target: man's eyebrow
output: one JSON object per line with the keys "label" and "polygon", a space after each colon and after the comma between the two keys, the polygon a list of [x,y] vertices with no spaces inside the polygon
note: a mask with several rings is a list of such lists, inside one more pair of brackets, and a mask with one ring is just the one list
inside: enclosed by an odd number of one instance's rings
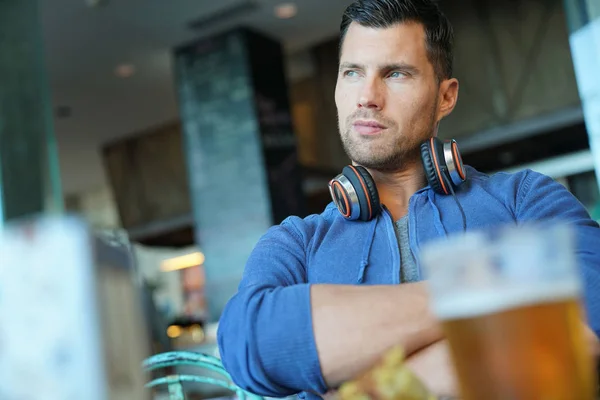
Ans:
{"label": "man's eyebrow", "polygon": [[405,63],[394,63],[392,64],[388,64],[380,66],[379,67],[380,70],[388,71],[392,71],[396,70],[408,72],[412,74],[415,74],[419,72],[418,68],[412,65]]}
{"label": "man's eyebrow", "polygon": [[348,62],[344,62],[340,64],[339,69],[339,70],[348,69],[363,69],[365,68],[364,65],[359,64],[355,63]]}

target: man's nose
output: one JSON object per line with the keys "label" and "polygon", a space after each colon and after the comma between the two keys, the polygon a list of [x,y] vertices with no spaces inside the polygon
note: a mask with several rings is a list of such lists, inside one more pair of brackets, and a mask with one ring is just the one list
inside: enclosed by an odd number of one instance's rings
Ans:
{"label": "man's nose", "polygon": [[381,83],[374,79],[366,80],[360,94],[358,101],[358,108],[366,108],[379,110],[383,108],[383,100]]}

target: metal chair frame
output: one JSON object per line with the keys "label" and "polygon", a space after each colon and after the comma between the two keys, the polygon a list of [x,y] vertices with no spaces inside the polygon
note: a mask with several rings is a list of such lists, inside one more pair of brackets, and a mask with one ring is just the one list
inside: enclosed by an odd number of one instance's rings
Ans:
{"label": "metal chair frame", "polygon": [[262,396],[255,395],[244,390],[234,384],[230,376],[223,367],[221,362],[218,358],[205,354],[186,351],[175,351],[158,354],[150,357],[143,362],[143,367],[145,371],[152,371],[163,368],[182,366],[188,366],[199,367],[219,374],[222,378],[184,374],[178,374],[170,375],[153,379],[145,385],[148,389],[163,385],[167,385],[169,396],[169,400],[186,400],[182,384],[184,382],[191,382],[208,384],[221,387],[229,390],[236,394],[238,400],[264,400]]}

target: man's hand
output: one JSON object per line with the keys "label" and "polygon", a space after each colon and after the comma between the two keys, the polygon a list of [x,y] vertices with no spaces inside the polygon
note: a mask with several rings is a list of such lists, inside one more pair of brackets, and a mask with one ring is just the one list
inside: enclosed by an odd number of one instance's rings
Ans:
{"label": "man's hand", "polygon": [[[441,327],[429,308],[429,295],[425,282],[396,285],[311,285],[311,303],[314,335],[323,377],[329,388],[336,388],[343,382],[353,379],[376,363],[392,346],[402,346],[404,353],[410,356],[443,338]],[[405,304],[410,304],[410,307],[399,307]]]}
{"label": "man's hand", "polygon": [[436,395],[453,397],[459,395],[458,385],[454,368],[451,362],[448,345],[446,340],[441,340],[431,345],[409,357],[406,362],[408,366],[427,387]]}

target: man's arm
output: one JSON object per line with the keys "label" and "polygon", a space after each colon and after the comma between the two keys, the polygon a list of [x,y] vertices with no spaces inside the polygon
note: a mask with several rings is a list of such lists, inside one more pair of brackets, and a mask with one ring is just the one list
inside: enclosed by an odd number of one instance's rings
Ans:
{"label": "man's arm", "polygon": [[220,354],[224,365],[237,385],[254,393],[272,397],[281,397],[305,391],[323,394],[331,387],[365,369],[377,360],[391,345],[402,344],[411,352],[439,339],[440,331],[427,309],[426,289],[420,284],[393,286],[373,286],[307,285],[305,248],[309,245],[294,224],[306,223],[299,219],[291,219],[271,229],[258,243],[249,259],[238,291],[228,303],[219,321],[218,338]]}
{"label": "man's arm", "polygon": [[[600,357],[600,343],[597,336],[600,331],[600,229],[595,221],[591,219],[589,215],[580,202],[567,190],[561,185],[547,176],[531,171],[526,171],[517,191],[515,209],[516,217],[519,223],[547,221],[568,223],[572,225],[575,231],[577,242],[577,253],[584,281],[585,297],[589,326],[585,325],[585,336],[591,352],[595,358]],[[424,382],[434,393],[449,395],[456,390],[456,382],[453,369],[449,363],[449,355],[446,341],[442,340],[431,345],[408,358],[407,364]]]}
{"label": "man's arm", "polygon": [[402,345],[407,356],[439,340],[442,336],[441,329],[429,310],[425,282],[394,286],[352,286],[318,285],[313,286],[311,295],[314,334],[323,376],[329,387],[335,387],[344,381],[355,377],[373,364],[392,346]]}
{"label": "man's arm", "polygon": [[516,206],[516,216],[519,223],[536,222],[557,222],[566,223],[572,226],[575,234],[576,252],[583,282],[585,308],[589,325],[596,335],[600,335],[600,228],[583,206],[565,187],[547,176],[531,171],[526,171],[517,193]]}

